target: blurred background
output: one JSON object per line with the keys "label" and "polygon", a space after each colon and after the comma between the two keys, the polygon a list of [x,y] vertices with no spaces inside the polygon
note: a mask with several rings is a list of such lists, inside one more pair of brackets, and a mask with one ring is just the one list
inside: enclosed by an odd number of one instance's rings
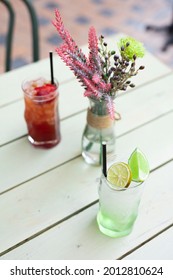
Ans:
{"label": "blurred background", "polygon": [[[33,6],[36,16],[38,24],[39,44],[39,59],[46,58],[50,50],[54,51],[56,46],[61,43],[61,41],[54,27],[51,22],[54,18],[54,9],[57,8],[59,9],[66,27],[70,32],[72,36],[79,45],[87,44],[89,27],[93,25],[96,29],[98,36],[101,34],[107,36],[122,32],[135,38],[143,42],[146,48],[163,62],[173,68],[173,45],[169,46],[165,52],[162,49],[168,37],[168,33],[164,30],[160,32],[145,29],[149,24],[162,27],[167,25],[172,24],[172,15],[173,5],[171,0],[26,0]],[[15,17],[14,32],[12,46],[12,53],[11,68],[13,69],[27,64],[32,61],[32,36],[31,19],[26,4],[24,0],[9,0],[15,12]],[[0,0],[0,73],[5,72],[5,60],[6,38],[8,27],[9,14],[4,3]]]}

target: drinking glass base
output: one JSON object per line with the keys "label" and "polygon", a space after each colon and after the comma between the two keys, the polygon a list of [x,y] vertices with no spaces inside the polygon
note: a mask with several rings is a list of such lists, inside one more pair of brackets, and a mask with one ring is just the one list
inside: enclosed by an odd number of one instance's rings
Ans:
{"label": "drinking glass base", "polygon": [[110,237],[115,238],[122,237],[130,234],[133,228],[133,226],[123,231],[116,231],[109,228],[107,228],[100,223],[100,221],[99,212],[97,216],[97,221],[99,229],[102,233]]}
{"label": "drinking glass base", "polygon": [[31,144],[35,147],[48,149],[53,147],[57,145],[60,141],[60,138],[58,139],[47,141],[39,141],[41,142],[36,141],[30,136],[28,136],[28,139]]}

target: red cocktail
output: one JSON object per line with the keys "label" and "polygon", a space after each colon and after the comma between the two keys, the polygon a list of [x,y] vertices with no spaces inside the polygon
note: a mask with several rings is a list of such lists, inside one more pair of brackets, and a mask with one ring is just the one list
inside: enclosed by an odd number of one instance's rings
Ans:
{"label": "red cocktail", "polygon": [[35,146],[47,148],[50,148],[56,145],[60,142],[60,125],[58,107],[58,83],[51,84],[50,82],[43,78],[39,78],[31,81],[25,81],[22,86],[24,92],[25,108],[25,114],[24,114],[28,129],[28,138],[31,143]]}

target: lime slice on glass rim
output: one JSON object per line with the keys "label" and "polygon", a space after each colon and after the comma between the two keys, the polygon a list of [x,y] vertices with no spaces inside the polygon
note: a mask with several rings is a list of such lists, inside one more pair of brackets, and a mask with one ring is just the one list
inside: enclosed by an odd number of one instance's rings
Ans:
{"label": "lime slice on glass rim", "polygon": [[132,175],[132,180],[136,182],[144,182],[148,176],[150,171],[149,165],[148,161],[146,157],[140,149],[136,148],[131,155],[128,161],[128,164],[130,168]]}
{"label": "lime slice on glass rim", "polygon": [[112,188],[114,185],[116,189],[116,187],[126,188],[130,185],[131,181],[131,171],[128,165],[129,164],[127,164],[123,162],[119,162],[112,164],[109,168],[107,174],[107,180],[112,184]]}

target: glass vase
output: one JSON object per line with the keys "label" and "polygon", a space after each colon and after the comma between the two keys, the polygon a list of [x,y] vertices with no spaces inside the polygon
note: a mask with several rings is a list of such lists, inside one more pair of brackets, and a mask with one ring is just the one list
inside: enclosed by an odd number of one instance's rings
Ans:
{"label": "glass vase", "polygon": [[101,165],[101,161],[102,155],[101,157],[102,147],[102,141],[106,142],[107,146],[107,153],[110,154],[114,153],[115,149],[115,121],[111,119],[107,109],[107,105],[106,101],[102,100],[102,101],[89,98],[89,106],[87,112],[87,122],[83,133],[82,140],[82,155],[84,159],[88,164],[95,165]]}

